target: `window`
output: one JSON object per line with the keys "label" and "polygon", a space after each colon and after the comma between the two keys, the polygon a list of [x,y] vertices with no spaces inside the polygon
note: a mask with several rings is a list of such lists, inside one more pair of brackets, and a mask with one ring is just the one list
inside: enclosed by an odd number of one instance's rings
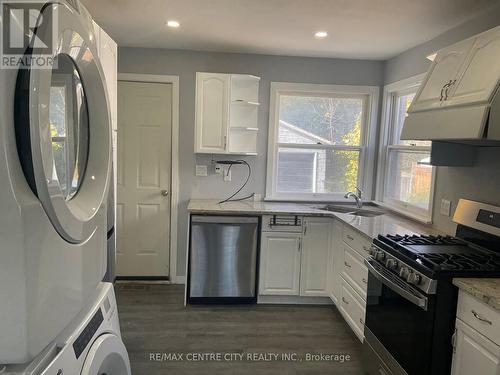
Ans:
{"label": "window", "polygon": [[380,170],[383,176],[379,181],[380,192],[377,197],[386,205],[391,208],[423,221],[430,222],[432,214],[431,209],[433,197],[434,169],[430,164],[431,141],[409,141],[400,139],[404,121],[407,115],[407,111],[418,89],[422,78],[421,76],[387,86],[385,92],[385,118],[382,123]]}
{"label": "window", "polygon": [[[371,119],[376,118],[372,111],[378,88],[368,87],[320,85],[284,83],[271,83],[271,95],[267,186],[266,199],[312,200],[323,200],[342,199],[346,191],[353,191],[357,185],[362,189],[368,179],[364,174],[368,152],[369,135],[368,130]],[[369,194],[369,184],[366,192]]]}

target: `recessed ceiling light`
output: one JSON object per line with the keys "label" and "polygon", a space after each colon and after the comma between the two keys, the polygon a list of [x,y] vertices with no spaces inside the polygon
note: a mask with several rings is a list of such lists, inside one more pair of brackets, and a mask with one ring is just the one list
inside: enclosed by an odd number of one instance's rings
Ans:
{"label": "recessed ceiling light", "polygon": [[314,36],[317,38],[324,38],[328,36],[328,33],[325,31],[319,31],[314,34]]}
{"label": "recessed ceiling light", "polygon": [[178,21],[173,20],[169,20],[168,22],[167,20],[167,26],[171,28],[177,28],[181,25],[180,24]]}

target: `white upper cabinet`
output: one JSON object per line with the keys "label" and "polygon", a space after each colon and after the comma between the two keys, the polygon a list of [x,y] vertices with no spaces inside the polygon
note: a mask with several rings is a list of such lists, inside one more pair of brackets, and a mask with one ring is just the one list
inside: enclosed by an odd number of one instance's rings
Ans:
{"label": "white upper cabinet", "polygon": [[497,89],[500,76],[500,26],[478,36],[473,45],[466,62],[465,67],[456,84],[452,86],[449,96],[445,102],[447,105],[474,104],[488,103],[492,100],[493,96]]}
{"label": "white upper cabinet", "polygon": [[445,98],[447,86],[452,84],[456,79],[474,43],[474,39],[468,39],[443,49],[438,52],[409,110],[410,113],[438,108],[442,105],[443,99]]}
{"label": "white upper cabinet", "polygon": [[453,107],[463,105],[475,105],[488,104],[497,90],[500,79],[500,26],[470,38],[462,41],[443,49],[438,52],[410,108],[409,113],[425,111],[433,109]]}
{"label": "white upper cabinet", "polygon": [[196,77],[196,129],[195,152],[200,153],[256,155],[257,151],[258,117],[258,94],[260,78],[250,75],[210,73],[203,73],[197,72]]}
{"label": "white upper cabinet", "polygon": [[202,73],[197,73],[196,84],[196,152],[201,153],[226,153],[228,149],[227,146],[228,110],[229,90],[230,79],[228,75],[224,74]]}
{"label": "white upper cabinet", "polygon": [[304,228],[303,244],[301,266],[300,296],[323,296],[328,297],[328,277],[330,248],[332,244],[331,238],[332,230],[332,220],[329,218],[306,218]]}

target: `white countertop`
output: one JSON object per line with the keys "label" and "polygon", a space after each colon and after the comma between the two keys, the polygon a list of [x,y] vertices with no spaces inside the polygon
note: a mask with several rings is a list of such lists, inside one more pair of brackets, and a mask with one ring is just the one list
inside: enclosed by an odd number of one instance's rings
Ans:
{"label": "white countertop", "polygon": [[330,217],[337,218],[356,229],[363,234],[371,239],[375,238],[379,234],[441,234],[440,232],[431,227],[406,218],[391,212],[381,215],[373,217],[353,216],[355,215],[332,212],[315,208],[321,204],[277,202],[251,201],[229,202],[219,204],[217,200],[196,200],[189,201],[188,210],[191,214],[215,214],[248,215],[283,214]]}

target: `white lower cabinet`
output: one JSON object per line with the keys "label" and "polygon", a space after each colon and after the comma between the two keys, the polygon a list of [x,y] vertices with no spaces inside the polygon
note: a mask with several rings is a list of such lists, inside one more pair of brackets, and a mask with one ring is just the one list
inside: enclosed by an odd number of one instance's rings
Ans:
{"label": "white lower cabinet", "polygon": [[332,224],[332,220],[328,218],[306,218],[304,221],[304,230],[301,260],[300,295],[305,296],[328,297],[328,264],[331,244]]}
{"label": "white lower cabinet", "polygon": [[500,375],[500,312],[488,305],[466,293],[460,291],[458,301],[456,328],[453,341],[454,351],[452,366],[452,375],[480,374],[491,375]]}
{"label": "white lower cabinet", "polygon": [[496,344],[459,319],[456,320],[455,344],[452,368],[452,375],[464,375],[477,374],[500,375],[500,346]]}
{"label": "white lower cabinet", "polygon": [[366,303],[345,280],[342,280],[342,294],[340,303],[337,307],[358,338],[363,342],[364,336],[364,326]]}
{"label": "white lower cabinet", "polygon": [[331,230],[332,220],[328,218],[305,218],[303,227],[299,228],[300,232],[283,232],[269,228],[262,232],[261,241],[259,275],[259,295],[276,295],[310,297],[328,297],[328,275],[331,240]]}
{"label": "white lower cabinet", "polygon": [[297,233],[263,232],[261,238],[260,260],[259,293],[262,295],[284,295],[295,296],[299,294],[300,271],[301,261],[301,241],[302,233]]}
{"label": "white lower cabinet", "polygon": [[336,305],[346,321],[360,340],[364,341],[364,325],[367,295],[369,294],[368,289],[368,270],[363,260],[368,256],[371,243],[369,239],[348,225],[342,223],[341,238],[336,244],[338,256],[337,266],[339,269],[341,284],[341,296]]}
{"label": "white lower cabinet", "polygon": [[342,294],[341,286],[342,282],[341,275],[342,269],[343,247],[342,235],[343,227],[342,223],[336,219],[332,225],[332,230],[330,252],[328,263],[329,263],[328,278],[328,290],[329,296],[333,303],[338,306],[341,299],[341,292]]}

